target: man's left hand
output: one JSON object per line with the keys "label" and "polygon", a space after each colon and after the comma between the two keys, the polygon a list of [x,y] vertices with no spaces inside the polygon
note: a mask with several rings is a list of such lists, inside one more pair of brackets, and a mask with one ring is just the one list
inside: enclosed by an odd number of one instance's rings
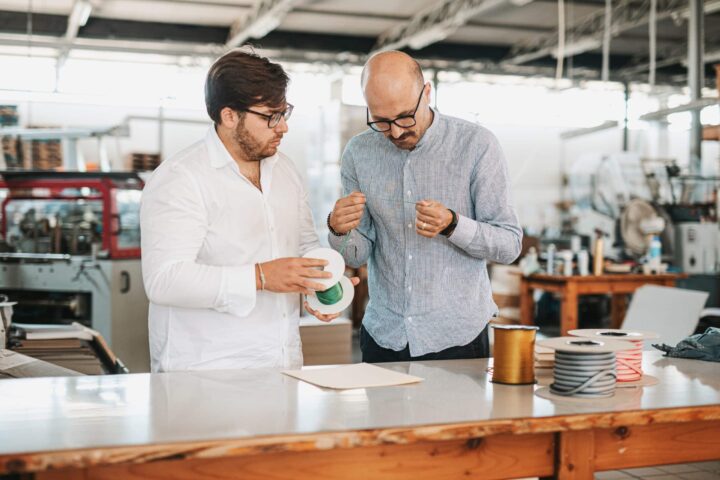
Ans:
{"label": "man's left hand", "polygon": [[418,234],[428,238],[432,238],[436,236],[442,231],[449,226],[452,221],[452,213],[442,203],[432,200],[422,200],[416,204],[416,231]]}
{"label": "man's left hand", "polygon": [[[314,316],[321,321],[325,322],[329,322],[339,317],[341,312],[336,314],[323,314],[316,310],[312,309],[309,305],[307,301],[305,301],[304,306],[307,312]],[[360,280],[359,277],[352,277],[350,279],[353,286],[357,286]]]}

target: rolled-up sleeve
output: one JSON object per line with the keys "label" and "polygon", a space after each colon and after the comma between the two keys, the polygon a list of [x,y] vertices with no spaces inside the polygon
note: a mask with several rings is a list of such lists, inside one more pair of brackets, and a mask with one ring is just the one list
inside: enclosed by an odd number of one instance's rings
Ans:
{"label": "rolled-up sleeve", "polygon": [[470,187],[473,204],[473,218],[463,215],[458,215],[458,223],[449,241],[473,257],[482,258],[499,263],[508,264],[516,260],[520,253],[522,240],[522,230],[512,204],[509,177],[503,152],[495,136],[489,133],[483,137],[484,145],[479,148],[480,154],[472,174]]}
{"label": "rolled-up sleeve", "polygon": [[201,193],[190,174],[180,167],[173,167],[157,171],[144,190],[141,208],[142,270],[147,296],[151,302],[160,305],[188,308],[208,308],[242,317],[247,315],[254,309],[256,301],[255,265],[219,266],[201,264],[196,261],[208,229],[208,217]]}

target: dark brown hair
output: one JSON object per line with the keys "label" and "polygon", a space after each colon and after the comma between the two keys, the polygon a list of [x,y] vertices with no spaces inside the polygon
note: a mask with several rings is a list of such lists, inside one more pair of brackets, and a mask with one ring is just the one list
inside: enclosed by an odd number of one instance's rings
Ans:
{"label": "dark brown hair", "polygon": [[208,114],[216,124],[220,123],[220,113],[225,106],[240,112],[257,105],[266,105],[272,107],[281,107],[285,100],[289,77],[280,65],[271,62],[266,58],[253,53],[234,49],[216,60],[207,74],[205,86],[205,101]]}

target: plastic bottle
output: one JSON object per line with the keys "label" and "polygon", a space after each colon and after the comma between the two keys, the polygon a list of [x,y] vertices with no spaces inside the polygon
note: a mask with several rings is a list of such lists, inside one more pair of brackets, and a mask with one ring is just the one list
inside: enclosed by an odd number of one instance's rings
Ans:
{"label": "plastic bottle", "polygon": [[547,248],[547,260],[546,273],[549,275],[554,275],[554,270],[555,256],[556,246],[551,243]]}
{"label": "plastic bottle", "polygon": [[650,243],[648,254],[648,263],[651,268],[655,269],[659,269],[661,265],[662,244],[658,235],[654,235]]}
{"label": "plastic bottle", "polygon": [[602,234],[598,234],[595,243],[593,258],[593,274],[597,276],[602,275],[604,271],[604,242]]}
{"label": "plastic bottle", "polygon": [[579,275],[583,276],[587,276],[589,273],[589,254],[587,250],[583,249],[578,252],[577,257]]}

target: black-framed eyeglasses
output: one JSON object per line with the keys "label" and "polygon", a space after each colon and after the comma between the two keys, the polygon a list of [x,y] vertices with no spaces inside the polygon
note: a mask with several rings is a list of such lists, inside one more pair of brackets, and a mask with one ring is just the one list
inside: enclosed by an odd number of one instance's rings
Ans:
{"label": "black-framed eyeglasses", "polygon": [[246,109],[243,111],[250,113],[260,116],[268,120],[268,128],[273,128],[277,126],[283,117],[286,121],[291,117],[294,107],[293,105],[288,103],[284,111],[279,112],[275,112],[271,114],[267,114],[259,112],[250,109]]}
{"label": "black-framed eyeglasses", "polygon": [[391,123],[401,128],[409,128],[416,125],[416,121],[415,117],[419,107],[425,88],[425,86],[423,86],[415,108],[412,114],[408,115],[403,115],[391,120],[378,121],[370,122],[369,109],[366,108],[367,125],[372,129],[378,132],[388,132],[391,128]]}

